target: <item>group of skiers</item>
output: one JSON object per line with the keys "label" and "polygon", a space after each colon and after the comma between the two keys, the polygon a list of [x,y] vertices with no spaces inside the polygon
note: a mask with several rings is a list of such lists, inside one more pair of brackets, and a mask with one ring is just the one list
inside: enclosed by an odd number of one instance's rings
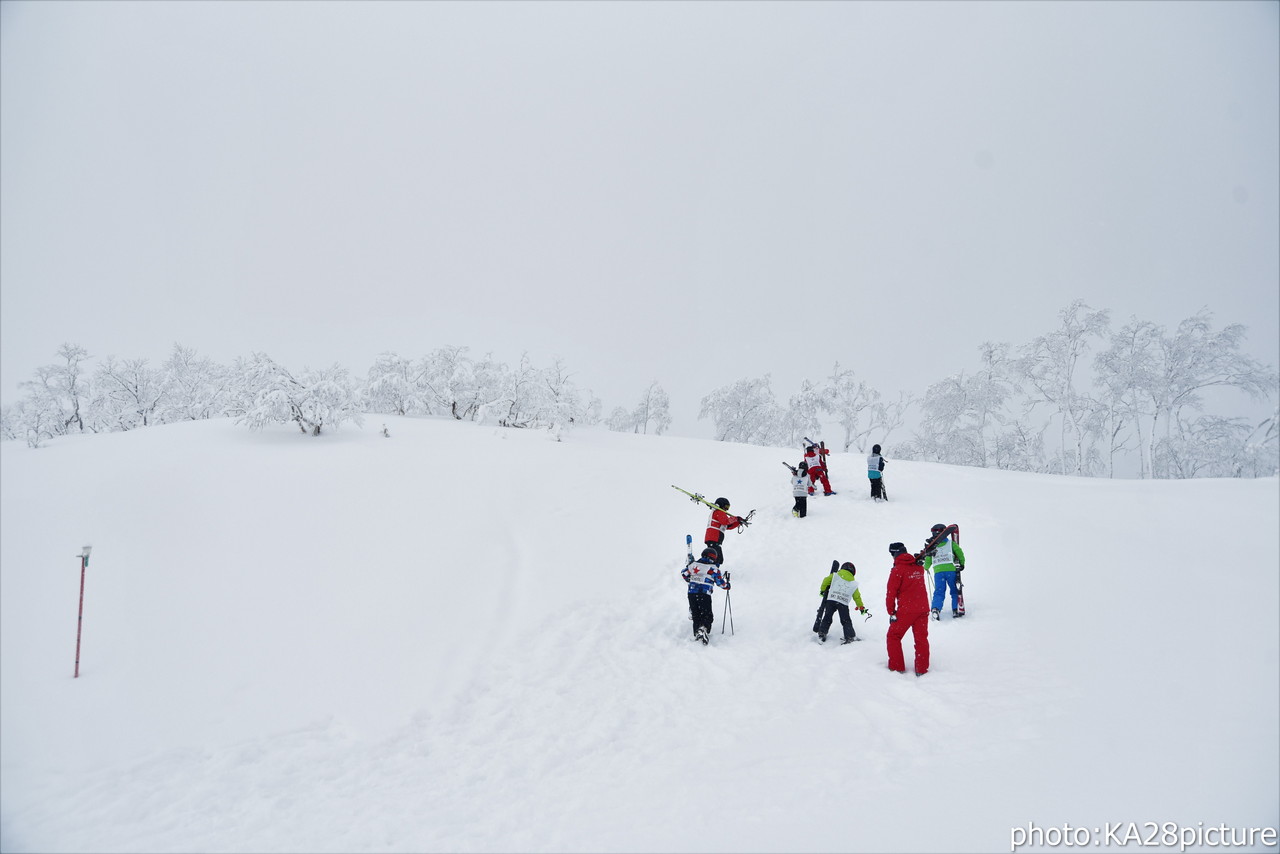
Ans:
{"label": "group of skiers", "polygon": [[[801,519],[807,516],[808,497],[815,495],[818,482],[822,484],[824,496],[835,495],[829,480],[825,458],[829,452],[824,443],[816,443],[808,439],[804,451],[804,459],[796,466],[783,462],[791,472],[791,487],[794,500],[792,515]],[[867,472],[873,501],[889,500],[883,477],[886,461],[879,444],[875,444],[867,458]]]}
{"label": "group of skiers", "polygon": [[[894,561],[886,586],[886,608],[891,622],[886,637],[889,670],[906,672],[902,640],[908,630],[912,630],[915,649],[914,671],[918,677],[929,670],[928,624],[930,619],[938,620],[948,585],[952,593],[953,618],[962,617],[964,612],[956,581],[957,574],[963,569],[964,555],[959,545],[947,536],[947,526],[935,524],[921,553],[913,554],[900,542],[891,543],[888,550]],[[819,591],[823,598],[813,629],[824,643],[834,615],[839,615],[843,631],[843,644],[859,640],[852,624],[849,603],[854,602],[859,612],[870,618],[871,612],[864,606],[856,579],[856,568],[853,563],[833,561],[830,573],[824,578]],[[932,572],[935,588],[931,601],[927,591],[926,574]]]}
{"label": "group of skiers", "polygon": [[[886,585],[886,609],[891,623],[886,635],[889,670],[900,672],[906,671],[902,640],[909,629],[914,634],[914,671],[918,677],[929,670],[928,622],[939,619],[949,589],[953,619],[965,616],[960,575],[964,567],[965,555],[952,533],[959,529],[935,523],[921,552],[912,554],[901,541],[888,544],[893,563]],[[731,515],[729,499],[719,498],[713,503],[700,558],[691,554],[681,574],[687,585],[694,638],[707,645],[713,620],[712,591],[718,586],[727,591],[731,588],[730,573],[722,571],[725,532],[746,527],[751,517]],[[859,640],[853,625],[850,604],[869,619],[872,615],[863,602],[853,562],[833,561],[818,590],[823,598],[812,629],[824,644],[834,619],[839,616],[844,644]],[[828,452],[823,444],[809,442],[805,447],[805,459],[792,469],[793,515],[802,518],[807,514],[807,500],[821,482],[825,495],[834,495],[826,473],[825,457]],[[867,459],[872,500],[888,500],[883,480],[885,460],[877,443]],[[932,577],[934,589],[930,597],[926,580]]]}

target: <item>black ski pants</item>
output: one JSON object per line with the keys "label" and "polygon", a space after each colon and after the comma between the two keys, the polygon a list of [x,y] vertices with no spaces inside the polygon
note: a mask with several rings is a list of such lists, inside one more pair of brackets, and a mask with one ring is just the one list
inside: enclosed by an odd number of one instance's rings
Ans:
{"label": "black ski pants", "polygon": [[795,496],[793,509],[801,519],[807,516],[807,496],[802,495],[800,496]]}
{"label": "black ski pants", "polygon": [[693,618],[693,631],[696,637],[699,628],[705,628],[709,633],[714,620],[712,597],[709,593],[701,593],[689,592],[688,596],[690,611]]}
{"label": "black ski pants", "polygon": [[838,612],[843,630],[843,639],[850,640],[856,636],[849,609],[847,604],[828,599],[824,601],[822,613],[819,624],[819,634],[826,636],[835,616]]}
{"label": "black ski pants", "polygon": [[887,496],[884,491],[884,482],[883,478],[878,478],[876,479],[871,479],[870,482],[871,497],[874,499],[878,498],[887,500]]}

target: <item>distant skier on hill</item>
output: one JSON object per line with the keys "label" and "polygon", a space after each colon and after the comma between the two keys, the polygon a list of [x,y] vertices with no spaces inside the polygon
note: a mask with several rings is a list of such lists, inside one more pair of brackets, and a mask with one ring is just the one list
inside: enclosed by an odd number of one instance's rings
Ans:
{"label": "distant skier on hill", "polygon": [[853,601],[860,613],[869,614],[863,603],[856,578],[856,566],[851,562],[845,562],[837,565],[834,560],[832,570],[821,582],[820,593],[824,599],[816,629],[820,642],[825,642],[834,616],[839,613],[843,634],[843,643],[848,643],[858,640],[850,615],[849,602]]}
{"label": "distant skier on hill", "polygon": [[822,483],[824,490],[824,497],[836,494],[831,488],[827,474],[825,457],[830,453],[824,446],[811,442],[805,448],[805,460],[807,464],[810,481],[807,491],[809,495],[814,495],[819,479]]}
{"label": "distant skier on hill", "polygon": [[873,500],[888,500],[884,487],[883,473],[886,461],[881,452],[881,445],[875,444],[872,448],[872,453],[868,455],[867,460],[868,477],[870,482],[871,496]]}
{"label": "distant skier on hill", "polygon": [[722,564],[724,560],[722,545],[726,531],[737,528],[744,523],[743,517],[729,514],[730,503],[728,499],[722,497],[716,499],[708,520],[708,525],[704,537],[704,544],[714,552],[717,565]]}
{"label": "distant skier on hill", "polygon": [[[953,618],[965,616],[958,599],[958,572],[963,569],[965,561],[964,553],[958,543],[945,537],[924,555],[924,569],[933,573],[934,589],[931,611],[932,620],[940,620],[940,612],[945,600],[946,590],[950,587]],[[930,539],[946,530],[946,526],[940,523],[932,526]]]}
{"label": "distant skier on hill", "polygon": [[896,672],[905,672],[902,639],[908,629],[912,630],[915,649],[914,667],[917,677],[929,671],[930,651],[928,638],[929,600],[925,585],[925,569],[900,541],[889,544],[889,551],[895,559],[886,586],[886,610],[890,616],[890,626],[886,636],[889,669]]}
{"label": "distant skier on hill", "polygon": [[793,517],[803,518],[807,515],[808,471],[806,462],[801,461],[798,467],[792,469],[791,487],[794,499],[793,512]]}
{"label": "distant skier on hill", "polygon": [[717,560],[716,552],[709,547],[703,550],[700,558],[688,561],[681,573],[682,578],[688,583],[688,600],[693,622],[694,637],[705,645],[709,643],[710,630],[714,620],[711,594],[716,585],[728,591],[731,586],[728,573],[721,573]]}

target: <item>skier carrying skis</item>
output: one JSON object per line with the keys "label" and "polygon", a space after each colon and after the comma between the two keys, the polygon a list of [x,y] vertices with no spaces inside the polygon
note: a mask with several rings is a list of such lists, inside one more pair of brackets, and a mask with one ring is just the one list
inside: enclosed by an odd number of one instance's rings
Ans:
{"label": "skier carrying skis", "polygon": [[890,625],[886,637],[889,670],[906,673],[902,640],[908,629],[912,630],[915,649],[914,668],[917,676],[924,675],[929,669],[930,650],[928,638],[929,600],[925,585],[925,569],[900,541],[889,544],[889,552],[895,559],[886,586],[886,609],[890,616]]}
{"label": "skier carrying skis", "polygon": [[807,514],[808,476],[808,467],[806,462],[801,461],[798,467],[792,469],[791,485],[794,499],[793,516],[799,518],[804,518]]}
{"label": "skier carrying skis", "polygon": [[[964,553],[958,544],[945,537],[924,555],[924,569],[933,573],[934,589],[931,611],[932,620],[940,620],[940,612],[945,600],[945,595],[949,586],[951,594],[953,618],[963,617],[965,613],[959,608],[957,582],[958,574],[963,568],[965,560]],[[946,525],[936,524],[932,526],[930,539],[946,530]]]}
{"label": "skier carrying skis", "polygon": [[808,471],[810,482],[807,491],[809,495],[814,495],[817,482],[821,480],[824,490],[824,496],[834,495],[827,476],[825,456],[829,454],[828,449],[816,443],[811,443],[805,447],[805,461],[808,465]]}
{"label": "skier carrying skis", "polygon": [[690,560],[681,572],[681,576],[688,584],[688,600],[693,622],[694,639],[701,641],[704,645],[708,644],[710,631],[714,618],[711,593],[716,585],[728,591],[731,586],[728,573],[721,573],[718,563],[716,552],[710,548],[705,548],[698,560]]}
{"label": "skier carrying skis", "polygon": [[820,586],[820,594],[825,597],[817,626],[819,640],[825,643],[834,615],[839,614],[843,633],[843,643],[847,644],[858,639],[851,620],[849,604],[852,599],[860,613],[870,615],[863,603],[856,579],[856,568],[852,561],[837,565],[834,561],[832,571],[823,580]]}
{"label": "skier carrying skis", "polygon": [[888,500],[884,489],[883,472],[886,461],[881,452],[881,445],[875,444],[872,448],[872,453],[868,455],[867,460],[868,477],[870,481],[871,496],[873,500]]}
{"label": "skier carrying skis", "polygon": [[728,499],[722,497],[716,499],[714,508],[710,514],[706,531],[704,537],[704,544],[715,553],[717,566],[722,564],[724,559],[721,546],[726,532],[734,529],[745,523],[743,517],[729,514],[730,503]]}

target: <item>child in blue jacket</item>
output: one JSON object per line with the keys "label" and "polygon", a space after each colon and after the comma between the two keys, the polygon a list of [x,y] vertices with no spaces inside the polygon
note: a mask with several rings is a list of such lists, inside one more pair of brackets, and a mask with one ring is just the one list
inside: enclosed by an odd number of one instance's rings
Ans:
{"label": "child in blue jacket", "polygon": [[705,645],[709,643],[710,630],[714,619],[712,604],[712,592],[715,586],[730,590],[729,572],[721,572],[715,551],[710,548],[705,548],[699,559],[689,561],[681,573],[682,578],[688,583],[688,600],[693,622],[694,637]]}

